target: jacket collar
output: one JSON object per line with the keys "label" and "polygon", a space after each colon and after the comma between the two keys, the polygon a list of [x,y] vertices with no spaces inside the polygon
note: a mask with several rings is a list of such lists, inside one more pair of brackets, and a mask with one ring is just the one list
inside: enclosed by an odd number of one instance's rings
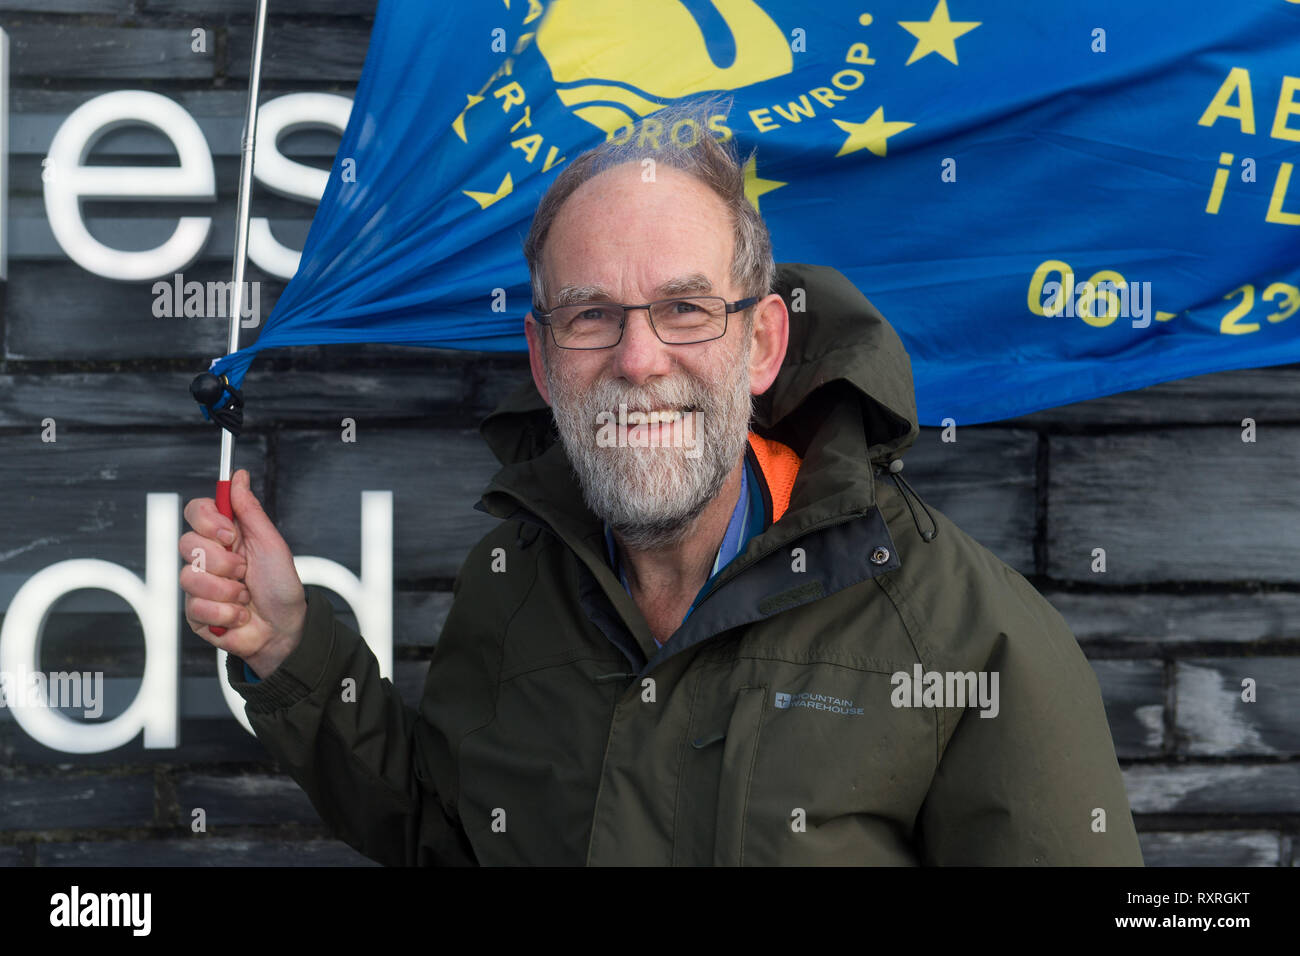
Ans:
{"label": "jacket collar", "polygon": [[[901,455],[919,435],[910,363],[899,337],[875,307],[839,271],[823,266],[780,264],[774,290],[784,298],[790,311],[789,343],[783,365],[770,390],[757,398],[752,430],[790,446],[803,459],[785,515],[751,542],[747,551],[719,574],[712,589],[722,586],[760,560],[815,530],[869,515],[876,507],[873,468]],[[530,378],[506,398],[480,425],[480,433],[503,465],[483,493],[478,509],[502,518],[518,518],[547,528],[565,542],[588,568],[623,619],[645,633],[636,633],[639,645],[655,648],[638,610],[605,561],[602,521],[588,510],[549,411]]]}

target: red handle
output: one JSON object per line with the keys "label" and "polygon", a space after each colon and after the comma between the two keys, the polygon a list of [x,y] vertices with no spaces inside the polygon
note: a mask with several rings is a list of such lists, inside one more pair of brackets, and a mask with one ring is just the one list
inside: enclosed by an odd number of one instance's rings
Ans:
{"label": "red handle", "polygon": [[[216,488],[215,501],[217,508],[221,514],[233,520],[233,512],[230,495],[230,480],[218,480]],[[217,626],[210,626],[210,632],[216,636],[221,636],[226,632],[226,628]]]}

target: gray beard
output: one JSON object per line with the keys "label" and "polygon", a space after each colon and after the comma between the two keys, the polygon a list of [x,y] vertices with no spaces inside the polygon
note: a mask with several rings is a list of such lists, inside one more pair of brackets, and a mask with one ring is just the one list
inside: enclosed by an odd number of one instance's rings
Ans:
{"label": "gray beard", "polygon": [[[748,361],[750,345],[747,339],[742,356],[728,365],[735,373],[716,387],[683,374],[668,382],[639,390],[609,379],[595,383],[587,393],[575,395],[563,377],[554,375],[546,362],[546,378],[558,432],[589,509],[611,526],[627,546],[640,550],[674,544],[686,537],[705,508],[716,496],[744,453],[754,404],[749,389]],[[600,447],[597,443],[598,413],[612,413],[616,422],[620,403],[630,408],[678,408],[696,410],[694,439],[698,457],[690,457],[686,445],[654,447]]]}

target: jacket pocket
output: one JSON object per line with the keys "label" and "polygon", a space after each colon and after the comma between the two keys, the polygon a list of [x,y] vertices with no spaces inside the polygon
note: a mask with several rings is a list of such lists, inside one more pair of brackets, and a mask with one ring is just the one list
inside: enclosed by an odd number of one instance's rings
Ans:
{"label": "jacket pocket", "polygon": [[758,747],[764,705],[767,695],[766,687],[742,687],[738,692],[736,703],[727,727],[723,748],[715,825],[714,865],[742,865],[744,861],[744,845],[750,790]]}

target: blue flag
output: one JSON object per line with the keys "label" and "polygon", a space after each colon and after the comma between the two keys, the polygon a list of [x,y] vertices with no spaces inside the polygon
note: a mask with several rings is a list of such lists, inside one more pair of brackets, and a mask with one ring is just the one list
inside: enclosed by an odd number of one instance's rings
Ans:
{"label": "blue flag", "polygon": [[[522,322],[531,298],[521,242],[540,197],[569,159],[648,116],[641,136],[735,138],[743,156],[758,149],[746,172],[749,197],[769,224],[777,260],[831,265],[847,275],[895,326],[911,358],[921,424],[974,424],[1212,371],[1300,362],[1300,94],[1300,2],[1289,0],[1090,1],[896,0],[869,5],[838,0],[489,0],[446,6],[419,0],[381,0],[350,120],[300,263],[255,345],[212,363],[238,386],[255,352],[273,346],[373,342],[494,351],[525,351]],[[656,129],[652,114],[665,105],[719,91],[732,102],[703,129]]]}

